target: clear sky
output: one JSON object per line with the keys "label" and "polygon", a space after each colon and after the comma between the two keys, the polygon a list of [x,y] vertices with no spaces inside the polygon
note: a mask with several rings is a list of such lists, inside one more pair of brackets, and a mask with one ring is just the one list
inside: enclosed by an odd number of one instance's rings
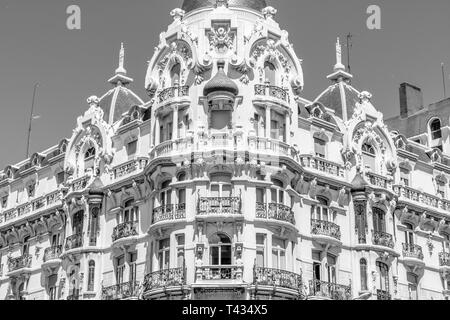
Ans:
{"label": "clear sky", "polygon": [[[145,100],[144,80],[147,64],[159,39],[160,32],[165,31],[172,19],[169,15],[170,10],[181,6],[181,0],[71,0],[0,0],[0,168],[19,162],[25,157],[28,122],[34,83],[40,82],[35,111],[41,118],[33,122],[33,134],[31,142],[31,153],[43,150],[58,143],[64,137],[70,138],[78,117],[87,109],[86,99],[91,95],[102,96],[110,87],[107,81],[117,67],[120,42],[124,41],[126,48],[126,70],[135,80],[132,89]],[[305,86],[303,97],[312,100],[329,85],[326,75],[330,73],[335,62],[335,42],[338,35],[344,43],[346,33],[354,34],[351,66],[355,79],[353,83],[357,89],[370,91],[373,95],[373,104],[388,117],[398,114],[399,104],[398,92],[399,84],[406,81],[421,87],[427,104],[443,99],[441,61],[447,64],[447,87],[450,94],[450,0],[266,0],[279,11],[275,19],[290,33],[290,40],[294,45],[298,56],[304,60]],[[73,4],[81,7],[81,30],[75,31],[66,29],[67,7]],[[381,6],[381,30],[367,30],[367,7],[372,4]]]}

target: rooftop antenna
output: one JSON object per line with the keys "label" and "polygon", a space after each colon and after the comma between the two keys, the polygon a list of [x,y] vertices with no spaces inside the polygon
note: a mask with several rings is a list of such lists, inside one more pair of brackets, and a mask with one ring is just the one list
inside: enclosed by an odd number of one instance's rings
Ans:
{"label": "rooftop antenna", "polygon": [[350,58],[350,50],[352,47],[352,40],[353,36],[350,32],[347,36],[347,67],[348,73],[352,74],[351,73]]}
{"label": "rooftop antenna", "polygon": [[446,90],[445,72],[445,67],[444,63],[441,63],[442,75],[443,80],[444,96],[444,100],[447,97]]}
{"label": "rooftop antenna", "polygon": [[29,157],[30,145],[31,134],[32,130],[32,121],[39,118],[38,116],[34,116],[34,111],[35,101],[37,90],[37,89],[39,85],[37,82],[34,87],[32,104],[31,109],[30,117],[29,122],[29,128],[28,133],[27,144],[26,159],[30,158]]}

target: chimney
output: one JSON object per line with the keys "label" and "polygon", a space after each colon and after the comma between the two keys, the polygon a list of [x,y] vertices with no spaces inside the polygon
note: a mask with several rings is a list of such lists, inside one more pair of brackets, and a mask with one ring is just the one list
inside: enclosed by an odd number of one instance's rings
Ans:
{"label": "chimney", "polygon": [[414,114],[419,111],[423,109],[423,95],[421,89],[408,83],[402,83],[400,86],[400,112],[401,118],[406,118],[409,116]]}

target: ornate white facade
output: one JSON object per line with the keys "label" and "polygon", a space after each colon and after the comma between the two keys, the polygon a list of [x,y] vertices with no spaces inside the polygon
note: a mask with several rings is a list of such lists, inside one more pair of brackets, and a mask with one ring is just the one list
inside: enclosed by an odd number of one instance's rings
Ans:
{"label": "ornate white facade", "polygon": [[[316,99],[310,101],[302,97],[304,82],[301,61],[294,51],[287,32],[275,21],[276,9],[266,5],[266,0],[186,0],[182,8],[171,11],[173,22],[162,35],[149,64],[145,84],[150,99],[146,103],[128,88],[133,82],[124,67],[125,51],[121,49],[119,67],[111,79],[112,89],[101,97],[90,96],[85,114],[79,117],[71,138],[18,164],[9,166],[0,173],[0,299],[336,299],[447,299],[450,295],[450,248],[449,154],[390,130],[372,103],[370,92],[355,90],[341,60],[341,44],[336,44],[336,64],[330,77],[331,85]],[[448,128],[441,128],[442,144],[448,149]]]}

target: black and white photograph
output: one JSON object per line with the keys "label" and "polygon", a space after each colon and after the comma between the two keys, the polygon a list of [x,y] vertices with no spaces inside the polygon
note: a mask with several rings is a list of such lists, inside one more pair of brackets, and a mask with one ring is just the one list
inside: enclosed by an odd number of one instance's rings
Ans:
{"label": "black and white photograph", "polygon": [[144,304],[154,312],[165,310],[167,319],[238,318],[269,319],[314,303],[317,311],[326,303],[378,301],[450,301],[450,0],[433,0],[0,0],[0,300],[5,306],[15,300],[76,304],[80,301],[125,301]]}

